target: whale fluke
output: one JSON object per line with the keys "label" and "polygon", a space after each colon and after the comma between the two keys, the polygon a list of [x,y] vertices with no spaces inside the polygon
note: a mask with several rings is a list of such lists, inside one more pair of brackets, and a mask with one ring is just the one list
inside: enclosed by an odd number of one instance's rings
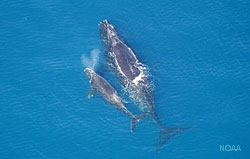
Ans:
{"label": "whale fluke", "polygon": [[185,130],[193,128],[191,127],[186,127],[174,128],[166,127],[162,127],[160,130],[160,136],[158,140],[158,142],[156,148],[156,153],[159,153],[161,148],[162,148],[162,147],[167,141],[168,140],[172,137]]}
{"label": "whale fluke", "polygon": [[135,132],[134,131],[139,122],[145,119],[148,115],[146,114],[135,114],[137,115],[133,115],[131,118],[131,132]]}

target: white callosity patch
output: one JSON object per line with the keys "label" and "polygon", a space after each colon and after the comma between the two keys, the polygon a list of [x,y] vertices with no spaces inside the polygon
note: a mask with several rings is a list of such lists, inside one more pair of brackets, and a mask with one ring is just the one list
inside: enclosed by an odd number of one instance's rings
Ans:
{"label": "white callosity patch", "polygon": [[114,26],[110,25],[112,24],[107,24],[107,31],[108,39],[112,41],[112,45],[116,45],[119,41],[119,38],[117,38],[117,35],[115,31],[114,30]]}

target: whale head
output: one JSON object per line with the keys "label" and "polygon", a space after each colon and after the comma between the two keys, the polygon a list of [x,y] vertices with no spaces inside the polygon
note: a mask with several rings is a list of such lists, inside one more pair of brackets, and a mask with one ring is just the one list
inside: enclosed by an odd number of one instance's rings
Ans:
{"label": "whale head", "polygon": [[87,76],[90,81],[92,80],[92,75],[93,77],[94,71],[90,68],[85,68],[84,71],[85,72]]}
{"label": "whale head", "polygon": [[118,38],[118,34],[116,30],[112,24],[110,24],[106,19],[104,20],[103,21],[99,23],[99,27],[100,37],[104,47],[104,50],[105,52],[109,52],[111,48],[112,45],[115,44]]}

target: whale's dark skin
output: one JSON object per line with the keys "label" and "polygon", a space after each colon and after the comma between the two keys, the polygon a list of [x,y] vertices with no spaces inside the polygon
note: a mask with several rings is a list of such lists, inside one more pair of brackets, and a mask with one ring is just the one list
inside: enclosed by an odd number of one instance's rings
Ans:
{"label": "whale's dark skin", "polygon": [[148,78],[146,67],[141,63],[140,63],[132,49],[128,46],[118,34],[114,27],[106,20],[105,20],[99,24],[100,34],[102,42],[104,47],[104,51],[105,57],[113,69],[119,80],[122,85],[135,104],[139,107],[140,110],[144,112],[149,114],[155,120],[157,124],[161,127],[162,125],[156,113],[155,108],[154,99],[151,84]]}
{"label": "whale's dark skin", "polygon": [[118,33],[112,24],[110,24],[106,19],[99,24],[100,37],[103,45],[104,51],[104,55],[108,63],[111,67],[116,76],[119,80],[125,91],[132,100],[139,108],[143,112],[149,114],[150,117],[155,120],[160,129],[160,137],[157,146],[157,152],[159,152],[164,143],[173,136],[174,136],[179,132],[189,128],[171,128],[163,126],[160,121],[156,113],[155,108],[152,85],[149,79],[148,71],[146,67],[139,61],[134,52],[125,42]]}
{"label": "whale's dark skin", "polygon": [[105,79],[96,73],[91,69],[89,68],[85,68],[84,71],[86,74],[89,80],[90,86],[90,88],[88,96],[89,98],[93,96],[95,91],[99,93],[103,99],[112,105],[119,110],[123,112],[131,117],[131,131],[133,132],[138,122],[143,119],[148,115],[144,114],[137,114],[135,115],[129,111],[125,105],[123,104],[122,100],[119,95],[115,88]]}

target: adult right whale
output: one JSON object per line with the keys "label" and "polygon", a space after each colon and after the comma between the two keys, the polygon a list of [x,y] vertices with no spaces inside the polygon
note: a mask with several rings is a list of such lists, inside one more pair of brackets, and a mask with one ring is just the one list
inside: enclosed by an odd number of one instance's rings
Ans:
{"label": "adult right whale", "polygon": [[143,112],[149,114],[150,117],[155,120],[160,129],[160,136],[157,144],[156,151],[158,153],[163,145],[165,144],[167,140],[174,136],[178,133],[184,130],[189,129],[188,127],[184,128],[172,128],[163,126],[159,119],[155,110],[155,104],[154,102],[152,82],[150,82],[148,70],[146,66],[139,61],[134,52],[125,42],[118,33],[112,24],[105,20],[99,23],[100,37],[103,45],[104,51],[104,55],[108,63],[111,67],[116,76],[123,87],[125,91],[132,100],[139,108]]}
{"label": "adult right whale", "polygon": [[115,107],[119,110],[131,117],[131,131],[134,132],[134,130],[139,122],[145,118],[146,116],[147,118],[147,114],[135,114],[131,113],[123,103],[121,98],[115,88],[105,79],[96,73],[93,69],[89,68],[85,68],[84,71],[89,79],[90,87],[88,94],[88,98],[90,98],[94,96],[94,92],[98,92],[105,101],[106,101]]}

